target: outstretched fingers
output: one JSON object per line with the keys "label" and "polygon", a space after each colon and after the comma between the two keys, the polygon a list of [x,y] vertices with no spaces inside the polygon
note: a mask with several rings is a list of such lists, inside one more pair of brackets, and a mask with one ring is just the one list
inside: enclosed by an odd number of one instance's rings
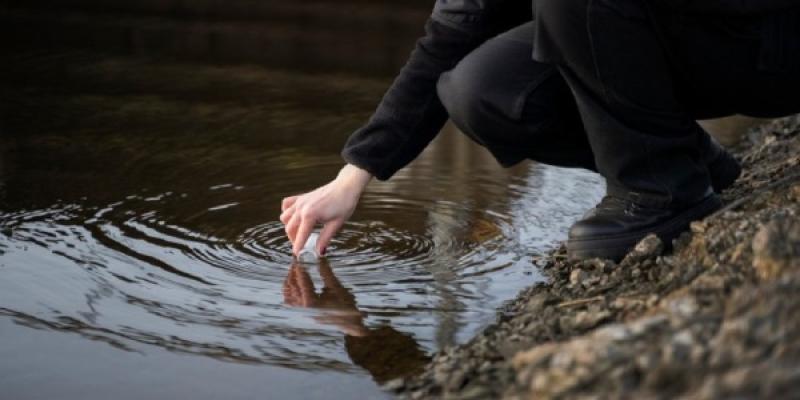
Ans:
{"label": "outstretched fingers", "polygon": [[317,244],[317,249],[318,254],[323,255],[325,254],[327,247],[332,239],[338,232],[342,227],[344,223],[344,219],[338,219],[331,221],[327,222],[321,230]]}
{"label": "outstretched fingers", "polygon": [[290,242],[294,243],[295,238],[300,224],[302,220],[299,213],[295,212],[289,219],[289,220],[285,225],[285,232],[290,241]]}
{"label": "outstretched fingers", "polygon": [[297,200],[299,196],[293,196],[285,198],[282,200],[281,209],[282,211],[286,211],[289,207],[292,207]]}
{"label": "outstretched fingers", "polygon": [[292,206],[288,207],[289,208],[284,209],[280,215],[279,220],[285,225],[290,221],[291,217],[295,214],[296,209],[293,204]]}

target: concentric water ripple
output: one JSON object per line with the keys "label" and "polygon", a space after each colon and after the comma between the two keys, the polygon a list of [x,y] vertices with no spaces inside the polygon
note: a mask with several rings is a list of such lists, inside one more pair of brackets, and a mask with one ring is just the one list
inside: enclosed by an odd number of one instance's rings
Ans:
{"label": "concentric water ripple", "polygon": [[[0,366],[0,377],[27,361],[31,365],[15,383],[19,392],[31,387],[24,373],[36,369],[74,384],[98,376],[94,383],[135,394],[157,380],[147,373],[171,359],[169,376],[181,382],[239,376],[241,365],[269,367],[272,375],[292,378],[299,398],[305,398],[303,391],[312,382],[348,381],[372,384],[413,372],[437,349],[464,341],[495,318],[496,309],[522,289],[541,279],[533,260],[564,238],[568,226],[601,197],[600,178],[590,173],[526,163],[502,170],[488,153],[451,128],[444,131],[413,164],[397,173],[390,181],[371,183],[351,221],[345,224],[319,265],[296,265],[278,217],[281,198],[315,188],[333,178],[343,163],[337,153],[346,135],[361,122],[385,83],[357,81],[325,86],[330,79],[248,70],[187,71],[183,66],[160,72],[150,65],[81,60],[37,88],[16,87],[17,108],[33,104],[48,112],[40,127],[27,118],[15,119],[13,152],[0,143],[0,339],[12,345],[0,346],[0,354],[12,361]],[[198,378],[183,370],[199,363],[208,367]],[[282,378],[258,378],[260,386],[280,386]],[[57,83],[63,92],[30,98]],[[217,93],[230,80],[238,82],[235,91]],[[46,344],[24,341],[45,331]],[[322,99],[316,109],[307,107],[306,99]],[[131,383],[120,382],[118,376],[139,377]],[[176,391],[194,395],[189,383]],[[202,82],[188,79],[194,73],[204,73]],[[117,367],[120,358],[136,367]],[[136,92],[142,86],[157,93]]]}
{"label": "concentric water ripple", "polygon": [[[400,177],[391,197],[380,184],[366,195],[354,221],[347,223],[330,247],[325,264],[336,280],[328,280],[312,266],[302,267],[316,299],[328,305],[315,308],[298,307],[286,298],[293,262],[282,224],[274,220],[243,228],[237,236],[226,235],[230,227],[200,231],[169,220],[168,210],[178,208],[188,197],[169,192],[147,195],[131,195],[102,207],[87,207],[80,204],[58,205],[42,210],[9,212],[1,215],[4,282],[15,282],[1,292],[4,313],[104,340],[126,349],[134,342],[223,359],[273,364],[294,368],[349,370],[353,368],[337,342],[343,333],[368,332],[372,324],[387,324],[414,337],[419,348],[431,351],[440,346],[462,340],[488,321],[499,303],[535,280],[530,257],[547,247],[534,241],[552,244],[585,203],[573,199],[585,190],[579,180],[594,181],[588,174],[532,166],[529,173],[507,183],[512,205],[488,202],[482,209],[470,199],[424,198],[428,193],[404,192],[402,185],[412,179]],[[245,199],[224,210],[235,219],[237,211],[253,206]],[[210,186],[212,192],[248,192],[234,185]],[[60,293],[32,301],[30,293]],[[498,182],[487,181],[484,188],[495,191]],[[205,209],[224,212],[214,206]],[[185,218],[196,220],[196,213]]]}

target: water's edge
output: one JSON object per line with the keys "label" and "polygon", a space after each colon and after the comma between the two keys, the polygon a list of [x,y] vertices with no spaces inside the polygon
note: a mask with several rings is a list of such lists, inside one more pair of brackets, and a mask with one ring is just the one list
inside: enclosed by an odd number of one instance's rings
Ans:
{"label": "water's edge", "polygon": [[726,205],[722,211],[692,226],[692,232],[680,238],[673,253],[662,255],[656,239],[620,264],[601,261],[565,262],[563,248],[545,259],[548,282],[525,289],[498,314],[497,321],[467,343],[438,353],[420,376],[392,381],[386,387],[403,398],[481,399],[486,398],[566,398],[586,396],[605,398],[773,398],[800,391],[796,353],[800,350],[800,316],[795,312],[800,306],[800,255],[788,249],[800,247],[800,175],[796,173],[800,158],[800,117],[790,117],[755,129],[736,149],[736,156],[744,161],[745,175],[723,195]]}

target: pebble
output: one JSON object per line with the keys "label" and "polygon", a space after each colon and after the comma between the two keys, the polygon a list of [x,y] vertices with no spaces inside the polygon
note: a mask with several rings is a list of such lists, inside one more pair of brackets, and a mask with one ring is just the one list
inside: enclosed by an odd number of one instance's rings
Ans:
{"label": "pebble", "polygon": [[661,255],[664,249],[664,245],[660,238],[653,234],[650,234],[641,240],[627,256],[623,260],[621,264],[624,265],[630,265],[638,263],[648,259],[655,258],[660,255]]}
{"label": "pebble", "polygon": [[752,240],[753,260],[753,266],[761,279],[774,279],[792,269],[800,269],[800,222],[796,219],[778,219],[771,222],[761,228]]}
{"label": "pebble", "polygon": [[570,274],[569,280],[572,285],[575,286],[580,285],[583,281],[588,275],[586,272],[581,269],[574,269]]}
{"label": "pebble", "polygon": [[[449,350],[447,357],[437,358],[427,372],[402,389],[410,398],[494,398],[517,399],[540,398],[783,398],[800,388],[800,295],[800,204],[800,184],[788,185],[769,193],[762,188],[797,169],[786,165],[800,154],[800,118],[794,117],[779,121],[778,127],[788,127],[792,134],[773,136],[771,145],[764,141],[764,130],[753,134],[750,145],[737,156],[745,160],[746,171],[736,184],[722,195],[726,203],[758,193],[724,213],[690,225],[692,234],[685,234],[674,245],[676,250],[664,255],[664,244],[654,235],[648,236],[619,264],[596,260],[569,262],[560,257],[548,262],[546,273],[551,281],[526,292],[503,312],[502,322],[469,343]],[[498,354],[501,348],[515,349]]]}

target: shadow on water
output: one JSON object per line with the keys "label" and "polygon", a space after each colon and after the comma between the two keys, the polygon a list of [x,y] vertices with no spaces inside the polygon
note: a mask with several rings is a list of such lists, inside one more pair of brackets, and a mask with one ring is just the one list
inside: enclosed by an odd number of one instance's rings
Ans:
{"label": "shadow on water", "polygon": [[[143,29],[174,26],[156,38],[178,40],[190,25],[213,31],[228,23],[232,32],[261,18],[282,18],[285,26],[314,20],[334,6],[327,0],[280,7],[268,2],[229,1],[245,9],[258,2],[249,18],[234,7],[220,15],[217,1],[205,0],[206,14],[193,8],[160,12],[156,0],[108,9],[93,0],[81,0],[62,18],[55,1],[0,2],[0,17],[12,31],[28,23],[57,23],[32,45],[4,47],[0,109],[0,384],[13,397],[132,398],[151,397],[252,398],[254,393],[280,398],[381,397],[377,383],[415,372],[433,351],[465,341],[493,319],[498,306],[540,278],[533,260],[564,236],[568,226],[603,193],[599,179],[592,174],[526,163],[502,170],[490,156],[449,125],[419,158],[390,181],[370,184],[356,213],[331,246],[327,260],[316,266],[294,265],[278,216],[280,199],[312,188],[333,178],[342,163],[338,153],[346,137],[367,119],[390,82],[383,76],[345,73],[346,65],[307,48],[305,60],[281,53],[271,62],[249,58],[246,63],[198,63],[192,54],[163,58],[170,48],[118,47],[114,29],[128,25]],[[402,9],[392,20],[416,30],[421,8],[414,4],[371,5],[364,11],[307,26],[316,35],[384,28],[351,25],[352,19],[369,20]],[[315,73],[292,71],[298,61],[319,60]],[[399,34],[393,43],[406,54],[411,42]],[[89,34],[98,36],[81,48],[74,43]],[[135,44],[142,33],[128,30]]]}

